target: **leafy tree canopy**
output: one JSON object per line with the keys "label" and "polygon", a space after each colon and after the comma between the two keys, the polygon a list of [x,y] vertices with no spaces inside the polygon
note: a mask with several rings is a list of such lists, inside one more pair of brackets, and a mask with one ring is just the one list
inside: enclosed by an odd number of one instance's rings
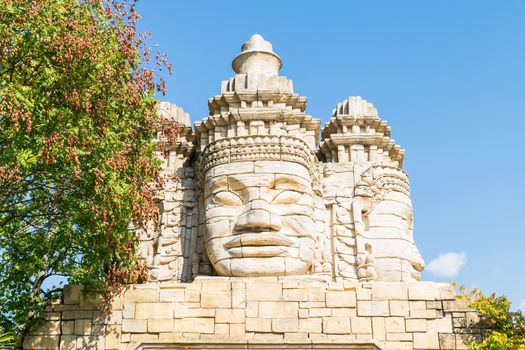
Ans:
{"label": "leafy tree canopy", "polygon": [[511,311],[511,302],[504,296],[498,296],[494,293],[487,296],[481,291],[475,288],[468,292],[463,286],[459,288],[461,293],[460,297],[468,300],[471,307],[477,310],[485,322],[490,324],[491,333],[484,339],[480,342],[473,342],[469,347],[470,350],[512,350],[525,349],[525,317],[521,311]]}
{"label": "leafy tree canopy", "polygon": [[155,53],[156,70],[143,67],[150,59],[149,36],[137,34],[136,24],[139,17],[131,0],[1,0],[0,5],[0,331],[12,331],[23,336],[40,316],[48,300],[57,296],[58,288],[48,286],[58,275],[83,285],[87,291],[99,292],[105,288],[107,296],[123,280],[140,281],[146,270],[137,260],[135,252],[136,236],[129,228],[131,224],[139,226],[156,217],[156,209],[153,199],[154,185],[159,169],[152,140],[157,122],[154,94],[155,90],[163,91],[165,83],[155,74],[163,68],[172,71],[163,54]]}

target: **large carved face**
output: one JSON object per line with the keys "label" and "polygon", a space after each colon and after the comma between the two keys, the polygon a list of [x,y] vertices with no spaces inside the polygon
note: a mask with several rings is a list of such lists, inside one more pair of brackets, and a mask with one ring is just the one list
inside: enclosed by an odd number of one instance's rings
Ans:
{"label": "large carved face", "polygon": [[205,238],[207,253],[218,275],[233,276],[299,275],[307,273],[313,261],[316,229],[314,218],[314,196],[310,174],[305,167],[296,163],[284,161],[258,161],[223,164],[209,169],[205,175],[204,192],[205,225],[206,229]]}
{"label": "large carved face", "polygon": [[365,229],[372,246],[372,255],[375,257],[376,269],[378,276],[378,280],[385,281],[412,281],[420,279],[420,273],[423,269],[425,265],[422,257],[414,242],[413,235],[413,224],[411,198],[405,193],[394,191],[389,191],[384,197],[371,208],[365,220]]}

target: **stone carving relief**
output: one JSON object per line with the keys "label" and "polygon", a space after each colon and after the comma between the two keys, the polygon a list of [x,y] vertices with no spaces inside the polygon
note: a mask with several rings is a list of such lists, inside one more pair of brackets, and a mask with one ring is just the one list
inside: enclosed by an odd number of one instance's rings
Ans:
{"label": "stone carving relief", "polygon": [[159,195],[160,230],[142,234],[141,251],[150,268],[151,281],[190,281],[199,275],[241,276],[319,275],[326,279],[356,281],[417,281],[425,265],[413,239],[412,206],[407,175],[402,169],[404,152],[390,136],[390,128],[371,103],[359,97],[350,97],[336,106],[328,123],[321,131],[320,121],[306,114],[306,98],[294,93],[292,81],[278,74],[283,63],[270,44],[259,35],[255,35],[242,46],[232,65],[236,76],[223,82],[220,95],[208,100],[210,115],[191,127],[188,114],[174,104],[162,103],[158,111],[180,124],[180,141],[170,146],[165,172],[178,175]]}

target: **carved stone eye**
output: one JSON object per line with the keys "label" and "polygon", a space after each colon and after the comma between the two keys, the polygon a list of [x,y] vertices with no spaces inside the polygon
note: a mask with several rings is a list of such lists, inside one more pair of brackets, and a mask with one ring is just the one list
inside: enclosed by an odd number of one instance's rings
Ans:
{"label": "carved stone eye", "polygon": [[214,194],[213,198],[213,202],[219,205],[234,206],[238,206],[242,205],[242,201],[240,197],[232,192],[227,192],[224,191]]}
{"label": "carved stone eye", "polygon": [[303,195],[297,192],[293,191],[284,191],[280,193],[273,199],[272,203],[279,204],[297,204],[302,199]]}

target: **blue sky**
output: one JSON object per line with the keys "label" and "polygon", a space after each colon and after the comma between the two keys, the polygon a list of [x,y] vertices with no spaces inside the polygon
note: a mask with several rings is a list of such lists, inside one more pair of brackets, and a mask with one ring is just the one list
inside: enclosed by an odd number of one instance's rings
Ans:
{"label": "blue sky", "polygon": [[[138,2],[138,10],[142,17],[139,28],[150,30],[154,39],[174,64],[174,74],[168,80],[168,93],[164,98],[184,108],[195,122],[208,115],[207,98],[220,93],[220,82],[232,76],[231,61],[244,41],[256,32],[268,39],[283,61],[282,74],[293,80],[295,91],[308,98],[307,113],[326,122],[336,104],[351,95],[359,95],[373,103],[392,128],[392,135],[406,151],[405,168],[410,175],[415,213],[415,239],[428,265],[441,254],[451,253],[433,264],[433,273],[427,269],[423,276],[425,280],[452,281],[509,296],[516,307],[525,300],[525,113],[525,1],[311,1],[201,1],[146,0]],[[464,262],[456,276],[447,277],[442,274],[452,274]]]}

